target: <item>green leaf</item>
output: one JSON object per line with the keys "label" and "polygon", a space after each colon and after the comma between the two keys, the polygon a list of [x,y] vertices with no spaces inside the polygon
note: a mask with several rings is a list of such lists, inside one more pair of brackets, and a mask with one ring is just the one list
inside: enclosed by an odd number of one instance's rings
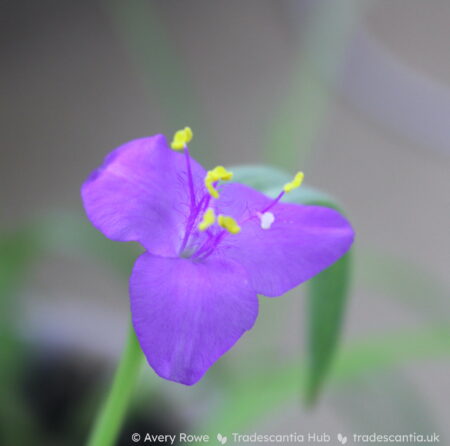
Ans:
{"label": "green leaf", "polygon": [[290,174],[280,169],[262,165],[242,165],[240,166],[232,166],[228,168],[233,174],[233,182],[245,184],[266,194],[270,192],[277,194],[280,192],[281,187],[292,179]]}
{"label": "green leaf", "polygon": [[[276,197],[286,183],[292,181],[293,175],[288,173],[281,169],[262,165],[242,165],[240,166],[233,166],[228,168],[233,172],[233,182],[245,184],[258,190],[271,197]],[[312,187],[302,185],[301,187],[292,191],[283,198],[283,201],[304,204],[310,204],[321,205],[338,209],[338,204],[327,194]]]}
{"label": "green leaf", "polygon": [[314,403],[332,363],[338,344],[348,295],[351,267],[351,252],[349,252],[329,268],[310,280],[309,284],[308,307],[308,357],[309,361],[305,395],[307,403]]}
{"label": "green leaf", "polygon": [[[347,299],[351,266],[351,253],[349,252],[332,266],[309,281],[308,285],[307,336],[307,361],[306,386],[305,395],[307,403],[314,403],[329,370],[338,345]],[[272,197],[277,196],[285,183],[291,180],[292,176],[281,170],[266,166],[238,166],[231,169],[234,174],[233,181],[246,184]],[[339,210],[339,206],[330,196],[311,187],[303,186],[284,196],[284,201],[300,204],[325,206]]]}

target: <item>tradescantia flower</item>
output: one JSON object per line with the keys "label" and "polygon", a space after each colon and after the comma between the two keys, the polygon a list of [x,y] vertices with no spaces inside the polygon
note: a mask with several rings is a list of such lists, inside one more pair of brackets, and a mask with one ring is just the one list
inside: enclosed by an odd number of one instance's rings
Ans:
{"label": "tradescantia flower", "polygon": [[245,332],[253,327],[258,313],[258,294],[273,297],[279,296],[327,268],[342,256],[351,246],[354,234],[349,222],[336,211],[325,207],[288,204],[280,201],[284,194],[301,185],[303,174],[299,172],[292,182],[285,185],[277,198],[272,199],[245,185],[227,182],[233,175],[221,165],[207,172],[190,155],[187,144],[192,139],[192,130],[186,128],[176,133],[170,148],[163,134],[135,140],[120,147],[107,156],[102,166],[93,172],[82,187],[82,197],[88,217],[96,228],[113,241],[137,241],[147,250],[136,261],[130,280],[130,293],[132,320],[140,345],[151,367],[163,378],[189,385],[196,383],[214,362],[230,349]]}

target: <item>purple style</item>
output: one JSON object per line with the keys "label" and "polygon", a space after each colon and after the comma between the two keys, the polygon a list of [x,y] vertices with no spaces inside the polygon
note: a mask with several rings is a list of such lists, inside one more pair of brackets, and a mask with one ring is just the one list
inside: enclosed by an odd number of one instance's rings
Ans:
{"label": "purple style", "polygon": [[209,173],[191,157],[186,144],[183,154],[172,150],[162,134],[132,141],[120,147],[107,156],[102,166],[92,173],[82,187],[82,197],[86,212],[93,225],[107,237],[117,241],[137,241],[147,250],[136,261],[130,280],[130,292],[132,321],[142,349],[151,367],[163,378],[188,385],[194,385],[218,359],[230,349],[245,332],[253,327],[258,313],[258,294],[273,297],[279,296],[327,268],[347,252],[352,244],[354,233],[348,221],[336,211],[330,208],[280,203],[284,191],[274,200],[247,186],[235,183],[226,184]]}

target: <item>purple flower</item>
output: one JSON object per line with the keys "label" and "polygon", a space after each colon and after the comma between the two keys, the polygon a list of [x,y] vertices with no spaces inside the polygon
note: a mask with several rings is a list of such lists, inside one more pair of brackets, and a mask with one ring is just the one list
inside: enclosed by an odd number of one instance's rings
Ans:
{"label": "purple flower", "polygon": [[282,196],[301,183],[303,175],[299,173],[292,182],[287,184],[275,200],[243,184],[223,183],[233,175],[221,166],[208,172],[190,156],[187,145],[192,137],[191,129],[187,128],[176,133],[171,150],[163,134],[132,141],[120,147],[107,156],[102,166],[92,173],[82,187],[82,197],[87,214],[94,226],[109,238],[118,241],[138,241],[147,251],[137,259],[130,280],[130,290],[132,321],[142,349],[151,367],[163,378],[189,385],[196,383],[205,374],[209,367],[233,346],[243,333],[254,325],[258,312],[257,294],[273,297],[279,296],[327,268],[342,256],[351,246],[354,234],[349,222],[336,211],[323,207],[280,203]]}

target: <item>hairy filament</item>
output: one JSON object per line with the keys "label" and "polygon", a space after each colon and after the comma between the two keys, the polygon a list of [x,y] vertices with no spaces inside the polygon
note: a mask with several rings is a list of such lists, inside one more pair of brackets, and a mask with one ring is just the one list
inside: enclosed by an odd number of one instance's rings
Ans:
{"label": "hairy filament", "polygon": [[190,158],[189,150],[187,144],[184,148],[185,155],[186,159],[187,170],[188,176],[188,180],[190,192],[191,204],[191,208],[195,208],[196,204],[195,190],[192,173]]}

